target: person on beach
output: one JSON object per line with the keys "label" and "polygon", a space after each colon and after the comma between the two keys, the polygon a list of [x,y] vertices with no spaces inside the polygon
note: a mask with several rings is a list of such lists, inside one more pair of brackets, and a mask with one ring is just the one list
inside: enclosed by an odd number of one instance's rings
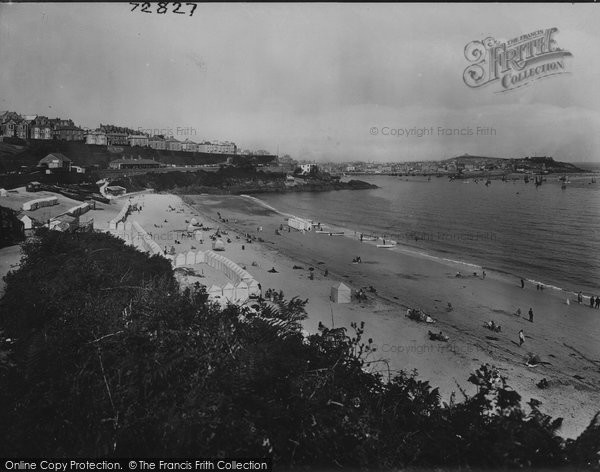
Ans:
{"label": "person on beach", "polygon": [[600,309],[600,296],[597,296],[595,302],[595,307],[598,309]]}
{"label": "person on beach", "polygon": [[361,233],[360,236],[360,241],[363,242],[363,233]]}
{"label": "person on beach", "polygon": [[518,337],[519,335],[519,346],[523,346],[522,345],[525,341],[524,333],[522,329],[519,332]]}
{"label": "person on beach", "polygon": [[584,301],[583,300],[582,292],[580,291],[577,296],[578,298],[578,304],[580,304]]}
{"label": "person on beach", "polygon": [[590,307],[593,308],[594,308],[595,301],[594,296],[590,296]]}
{"label": "person on beach", "polygon": [[531,307],[530,308],[528,313],[529,315],[529,320],[532,324],[533,322],[533,311]]}
{"label": "person on beach", "polygon": [[482,272],[482,279],[485,279],[486,277],[486,273],[484,269]]}
{"label": "person on beach", "polygon": [[523,289],[525,285],[524,279],[521,278],[521,288]]}

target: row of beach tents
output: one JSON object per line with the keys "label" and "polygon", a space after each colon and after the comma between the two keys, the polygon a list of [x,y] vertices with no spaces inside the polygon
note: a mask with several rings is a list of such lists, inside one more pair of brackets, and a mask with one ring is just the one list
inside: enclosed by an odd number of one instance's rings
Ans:
{"label": "row of beach tents", "polygon": [[228,301],[237,302],[245,302],[248,298],[260,296],[260,288],[258,283],[251,274],[229,259],[213,251],[205,251],[199,250],[178,254],[173,261],[174,267],[180,267],[186,265],[202,264],[203,263],[223,273],[233,283],[229,283],[222,287],[214,285],[208,290],[209,298],[216,300],[220,298]]}
{"label": "row of beach tents", "polygon": [[109,223],[109,229],[112,230],[118,230],[117,225],[120,223],[125,221],[127,217],[129,211],[130,203],[131,202],[127,201],[122,208],[115,218],[111,219]]}

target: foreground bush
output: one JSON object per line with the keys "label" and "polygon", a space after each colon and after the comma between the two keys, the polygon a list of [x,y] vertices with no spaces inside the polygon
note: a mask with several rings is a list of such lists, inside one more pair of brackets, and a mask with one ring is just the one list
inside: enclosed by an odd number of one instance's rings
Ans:
{"label": "foreground bush", "polygon": [[478,385],[478,393],[458,404],[442,405],[438,391],[412,373],[401,373],[390,380],[368,370],[371,342],[362,340],[362,326],[353,326],[353,333],[323,328],[319,333],[305,338],[301,331],[305,302],[297,299],[262,308],[258,316],[233,306],[222,310],[208,304],[204,290],[178,291],[168,262],[160,257],[149,258],[108,235],[72,235],[50,232],[25,245],[22,269],[7,277],[6,295],[0,302],[0,327],[12,342],[3,344],[10,355],[0,359],[0,456],[218,456],[273,457],[279,466],[365,467],[452,466],[490,467],[557,466],[569,464],[598,466],[596,452],[600,449],[599,420],[595,420],[577,441],[565,442],[556,434],[561,422],[542,414],[533,400],[527,413],[520,407],[520,397],[491,366],[483,366],[469,379]]}

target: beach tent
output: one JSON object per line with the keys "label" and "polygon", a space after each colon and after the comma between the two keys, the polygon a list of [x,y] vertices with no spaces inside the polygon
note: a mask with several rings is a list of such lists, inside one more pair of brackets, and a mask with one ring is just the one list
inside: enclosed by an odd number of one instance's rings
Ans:
{"label": "beach tent", "polygon": [[197,225],[198,222],[196,218],[194,216],[192,219],[191,217],[190,224],[193,225]]}
{"label": "beach tent", "polygon": [[195,263],[197,264],[204,263],[206,262],[205,257],[205,253],[202,251],[198,251],[196,254],[196,258]]}
{"label": "beach tent", "polygon": [[116,226],[117,232],[122,233],[124,233],[125,229],[125,226],[123,222],[118,222]]}
{"label": "beach tent", "polygon": [[189,224],[187,228],[187,231],[190,233],[195,231],[193,230],[197,229],[191,224]]}
{"label": "beach tent", "polygon": [[230,301],[234,301],[234,287],[231,283],[227,283],[222,289],[223,295],[224,298]]}
{"label": "beach tent", "polygon": [[175,266],[178,267],[185,265],[186,261],[186,255],[182,253],[180,253],[176,256],[175,261]]}
{"label": "beach tent", "polygon": [[201,230],[196,230],[194,233],[194,237],[196,241],[198,241],[202,242],[203,240],[203,234]]}
{"label": "beach tent", "polygon": [[2,188],[1,190],[0,188],[0,197],[6,197],[8,194],[7,190]]}
{"label": "beach tent", "polygon": [[187,254],[186,259],[186,264],[188,265],[192,265],[196,263],[196,253],[190,250]]}
{"label": "beach tent", "polygon": [[219,298],[223,296],[222,289],[218,286],[213,284],[207,292],[209,299],[214,300],[215,298]]}
{"label": "beach tent", "polygon": [[215,253],[211,251],[207,251],[205,254],[205,261],[207,265],[214,268],[216,263],[215,258],[216,254]]}
{"label": "beach tent", "polygon": [[255,279],[251,279],[251,280],[246,281],[248,288],[249,296],[252,297],[258,297],[261,295],[258,283]]}
{"label": "beach tent", "polygon": [[241,281],[235,287],[235,300],[242,302],[245,302],[249,297],[249,290],[248,286],[245,282]]}
{"label": "beach tent", "polygon": [[225,250],[225,246],[224,242],[220,239],[218,239],[214,241],[212,245],[212,249],[215,251],[223,251]]}
{"label": "beach tent", "polygon": [[331,287],[331,293],[330,297],[332,302],[339,303],[351,303],[351,290],[348,286],[341,282],[339,282]]}

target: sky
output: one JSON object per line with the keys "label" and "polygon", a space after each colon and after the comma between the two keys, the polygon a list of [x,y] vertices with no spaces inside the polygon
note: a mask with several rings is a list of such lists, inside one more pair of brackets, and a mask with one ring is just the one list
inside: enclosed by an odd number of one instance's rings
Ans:
{"label": "sky", "polygon": [[[73,119],[77,125],[93,129],[103,123],[133,128],[170,130],[177,139],[233,141],[242,149],[262,149],[303,160],[351,161],[356,160],[386,162],[441,159],[463,154],[509,157],[546,154],[567,162],[600,162],[600,31],[600,10],[586,4],[246,4],[200,4],[191,16],[171,13],[143,13],[128,3],[104,4],[54,3],[1,4],[0,9],[0,110]],[[492,37],[502,42],[530,32],[556,27],[554,38],[558,46],[573,55],[565,60],[567,73],[533,81],[525,86],[501,94],[498,82],[477,89],[466,86],[462,74],[469,64],[463,51],[469,42]],[[420,136],[419,129],[432,132]]]}

